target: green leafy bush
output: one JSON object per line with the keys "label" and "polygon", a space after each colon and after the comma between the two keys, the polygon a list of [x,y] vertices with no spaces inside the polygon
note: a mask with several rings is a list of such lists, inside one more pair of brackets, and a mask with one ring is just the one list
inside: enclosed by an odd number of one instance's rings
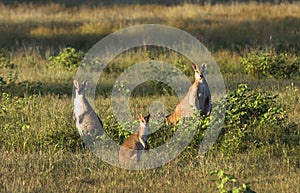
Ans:
{"label": "green leafy bush", "polygon": [[218,178],[212,180],[216,185],[219,191],[219,193],[239,193],[244,192],[251,193],[255,193],[255,191],[251,190],[249,184],[250,186],[250,183],[246,183],[238,184],[238,182],[237,178],[233,175],[225,173],[223,170],[214,170],[216,171],[211,171],[210,174],[211,176],[215,176]]}
{"label": "green leafy bush", "polygon": [[225,153],[232,153],[246,150],[250,148],[254,148],[270,144],[285,135],[284,131],[287,125],[288,121],[286,114],[280,103],[278,103],[276,95],[271,95],[267,93],[252,90],[245,84],[240,84],[237,90],[230,93],[227,97],[227,108],[225,118],[225,123],[223,127],[218,146],[221,151]]}
{"label": "green leafy bush", "polygon": [[68,68],[74,68],[78,67],[84,56],[84,53],[80,51],[76,51],[76,49],[71,47],[66,47],[68,48],[64,48],[57,56],[50,56],[48,59],[50,63],[49,62],[49,67]]}
{"label": "green leafy bush", "polygon": [[[129,137],[131,133],[130,132],[126,130],[120,125],[118,123],[113,115],[109,115],[108,117],[107,115],[104,125],[105,130],[106,128],[106,133],[115,141],[119,144],[122,144],[125,139]],[[127,123],[127,126],[130,128],[134,129],[135,125],[136,127],[136,122],[132,123]]]}
{"label": "green leafy bush", "polygon": [[286,79],[292,78],[299,75],[300,58],[298,57],[292,57],[290,56],[286,53],[279,53],[279,54],[273,51],[265,52],[260,52],[254,51],[256,52],[250,52],[247,56],[240,59],[241,63],[245,68],[247,74],[251,75],[257,78],[288,78]]}

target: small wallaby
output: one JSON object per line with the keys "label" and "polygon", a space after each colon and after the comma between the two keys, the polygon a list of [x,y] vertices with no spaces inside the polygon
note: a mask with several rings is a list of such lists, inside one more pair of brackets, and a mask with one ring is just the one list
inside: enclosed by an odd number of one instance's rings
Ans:
{"label": "small wallaby", "polygon": [[140,126],[130,137],[125,140],[121,147],[119,151],[119,163],[122,164],[135,164],[139,162],[140,161],[143,150],[148,150],[148,145],[147,141],[148,129],[150,114],[149,114],[145,117],[142,116],[142,114],[138,114],[138,118],[140,122]]}
{"label": "small wallaby", "polygon": [[74,80],[75,91],[74,106],[74,113],[75,117],[76,125],[80,134],[82,137],[86,137],[90,139],[94,139],[98,136],[99,136],[103,134],[103,126],[102,122],[98,116],[92,108],[89,103],[85,97],[85,92],[87,84],[87,82],[83,81],[81,85],[77,80]]}
{"label": "small wallaby", "polygon": [[204,116],[209,116],[211,112],[211,95],[208,84],[206,80],[204,75],[204,71],[206,67],[206,64],[202,64],[200,69],[196,64],[193,64],[193,68],[195,73],[195,79],[194,83],[190,86],[188,93],[186,95],[180,102],[176,107],[174,112],[166,117],[166,125],[171,124],[169,123],[176,125],[180,118],[183,117],[191,116],[193,114],[194,110],[201,110],[201,114],[206,115]]}

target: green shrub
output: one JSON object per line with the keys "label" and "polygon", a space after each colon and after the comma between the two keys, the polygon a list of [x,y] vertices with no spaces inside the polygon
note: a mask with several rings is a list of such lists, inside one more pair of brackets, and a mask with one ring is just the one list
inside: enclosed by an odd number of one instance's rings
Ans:
{"label": "green shrub", "polygon": [[216,176],[218,178],[216,179],[210,180],[215,183],[220,193],[237,193],[244,192],[251,193],[255,193],[252,189],[251,191],[249,184],[251,183],[243,183],[239,185],[236,177],[230,174],[225,173],[223,170],[217,170],[210,172],[211,177],[212,176]]}
{"label": "green shrub", "polygon": [[64,48],[57,56],[50,56],[48,59],[50,63],[49,62],[49,67],[60,68],[77,68],[82,60],[84,56],[84,53],[80,51],[76,51],[76,49],[71,47],[66,47],[68,48]]}
{"label": "green shrub", "polygon": [[286,113],[277,100],[277,96],[262,92],[252,90],[245,84],[240,84],[237,90],[230,93],[227,97],[227,108],[225,116],[225,123],[223,127],[218,146],[221,151],[225,153],[232,153],[246,150],[250,148],[254,148],[266,145],[271,144],[278,139],[283,137],[285,134],[285,128],[288,124]]}
{"label": "green shrub", "polygon": [[298,57],[294,57],[294,58],[290,56],[286,53],[279,53],[279,54],[273,51],[265,52],[260,52],[254,51],[256,52],[250,52],[247,56],[240,59],[241,63],[245,68],[247,74],[251,75],[257,78],[285,78],[289,79],[299,75],[300,58]]}
{"label": "green shrub", "polygon": [[[109,115],[108,117],[107,115],[104,125],[104,127],[106,131],[107,135],[109,135],[116,143],[121,144],[122,144],[125,139],[129,137],[131,133],[124,128],[120,125],[118,123],[113,115]],[[135,123],[127,123],[127,126],[130,128],[134,129]]]}

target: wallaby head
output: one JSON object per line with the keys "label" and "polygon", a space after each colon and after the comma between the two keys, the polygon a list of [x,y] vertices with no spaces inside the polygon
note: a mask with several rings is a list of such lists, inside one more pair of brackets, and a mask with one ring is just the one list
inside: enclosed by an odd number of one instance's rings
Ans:
{"label": "wallaby head", "polygon": [[149,126],[149,122],[150,114],[146,115],[148,116],[143,117],[142,114],[138,114],[138,118],[140,122],[140,128],[138,130],[138,134],[140,143],[142,144],[145,150],[148,150],[149,146],[148,148],[147,138]]}
{"label": "wallaby head", "polygon": [[193,63],[193,67],[195,74],[195,80],[200,81],[204,78],[204,73],[206,66],[206,65],[207,64],[203,63],[200,68],[198,65],[194,64]]}
{"label": "wallaby head", "polygon": [[84,96],[87,84],[87,81],[83,81],[81,84],[76,80],[73,81],[75,88],[76,96],[82,95],[83,96]]}
{"label": "wallaby head", "polygon": [[148,128],[150,115],[149,113],[147,116],[143,117],[142,114],[138,114],[138,118],[140,122],[140,127],[143,128]]}

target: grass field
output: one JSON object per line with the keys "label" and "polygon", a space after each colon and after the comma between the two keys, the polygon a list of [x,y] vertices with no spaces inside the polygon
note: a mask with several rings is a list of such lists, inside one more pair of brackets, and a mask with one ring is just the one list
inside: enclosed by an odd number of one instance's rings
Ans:
{"label": "grass field", "polygon": [[[241,60],[251,53],[269,52],[286,54],[288,64],[300,55],[300,3],[275,4],[261,3],[242,3],[207,5],[202,6],[190,4],[168,6],[155,4],[151,5],[133,5],[85,6],[69,7],[52,3],[42,5],[30,4],[0,5],[0,101],[0,151],[0,192],[215,192],[228,191],[247,183],[257,192],[300,192],[300,131],[299,74],[290,78],[268,76],[262,78],[258,78],[248,73]],[[163,166],[149,170],[133,171],[117,168],[100,160],[85,147],[78,133],[72,117],[72,85],[77,69],[76,62],[71,63],[69,67],[63,66],[65,59],[81,57],[99,40],[109,34],[125,27],[149,23],[168,25],[188,32],[201,41],[212,54],[218,64],[223,76],[228,95],[237,90],[239,84],[247,84],[252,90],[240,102],[251,103],[254,96],[260,105],[259,100],[271,105],[262,124],[247,122],[242,114],[236,122],[227,120],[219,138],[211,150],[204,157],[197,155],[197,138],[178,158]],[[175,52],[154,47],[142,47],[127,51],[116,57],[105,69],[99,80],[96,91],[95,110],[100,116],[111,136],[120,143],[124,138],[124,132],[112,117],[111,92],[116,79],[127,68],[134,64],[153,58],[167,62],[179,68],[192,82],[193,76],[190,60]],[[170,113],[179,101],[173,92],[156,83],[149,82],[137,88],[129,101],[132,117],[138,112],[146,114],[152,102],[159,99]],[[227,181],[222,189],[213,181],[218,176],[209,174],[216,170],[235,176],[237,182]],[[166,131],[150,136],[150,148],[165,141],[155,138]],[[66,47],[76,48],[76,52],[72,54],[58,55]],[[250,121],[264,109],[257,107],[257,112],[246,112]],[[239,104],[239,95],[235,94],[230,100],[234,104]],[[261,99],[264,94],[278,95],[274,100],[269,98]],[[242,111],[243,107],[233,105],[231,110]],[[52,56],[57,57],[55,61],[48,58]],[[300,64],[295,62],[299,72]],[[216,181],[220,186],[222,178]],[[269,120],[270,116],[276,119]]]}

